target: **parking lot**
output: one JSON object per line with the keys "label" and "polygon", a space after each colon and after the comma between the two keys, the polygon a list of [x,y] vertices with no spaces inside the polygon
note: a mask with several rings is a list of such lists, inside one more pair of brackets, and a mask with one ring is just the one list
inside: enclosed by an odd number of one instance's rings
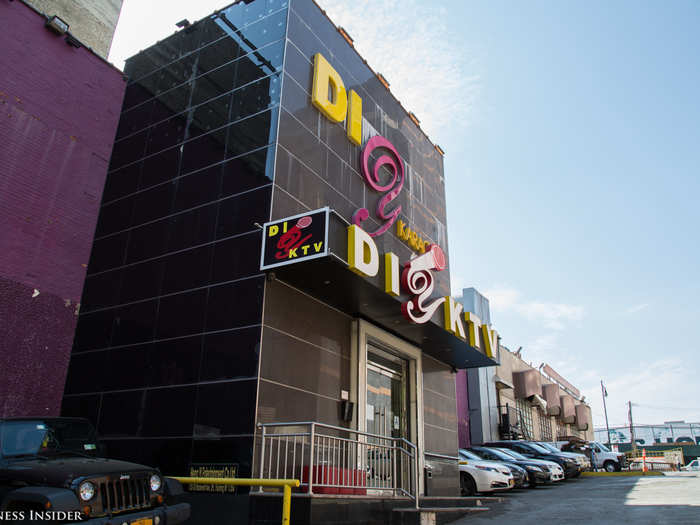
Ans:
{"label": "parking lot", "polygon": [[617,525],[621,523],[648,524],[700,524],[700,477],[694,474],[676,474],[667,476],[641,477],[584,477],[532,490],[522,489],[503,494],[504,503],[490,505],[492,511],[479,516],[467,516],[454,524],[493,524],[494,520],[511,525],[554,523],[559,524],[577,523]]}

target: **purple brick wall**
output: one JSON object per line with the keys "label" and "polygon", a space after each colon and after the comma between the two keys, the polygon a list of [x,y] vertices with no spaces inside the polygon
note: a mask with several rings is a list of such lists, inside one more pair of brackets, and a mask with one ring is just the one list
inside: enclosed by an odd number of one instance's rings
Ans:
{"label": "purple brick wall", "polygon": [[76,49],[45,28],[43,18],[21,2],[0,2],[0,19],[4,22],[0,35],[0,209],[0,416],[31,414],[58,414],[81,294],[104,183],[125,87],[121,73],[85,48]]}
{"label": "purple brick wall", "polygon": [[469,418],[469,403],[468,399],[467,370],[459,370],[455,376],[456,386],[457,418],[459,448],[465,448],[470,447]]}

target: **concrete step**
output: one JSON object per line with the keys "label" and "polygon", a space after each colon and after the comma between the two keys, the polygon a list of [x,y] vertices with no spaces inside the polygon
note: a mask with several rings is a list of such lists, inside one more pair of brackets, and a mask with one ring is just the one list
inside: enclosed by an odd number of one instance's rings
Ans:
{"label": "concrete step", "polygon": [[391,525],[440,525],[449,523],[457,520],[469,514],[476,514],[489,511],[489,507],[482,507],[471,506],[467,507],[422,507],[417,509],[413,507],[397,508],[392,510],[392,518]]}
{"label": "concrete step", "polygon": [[475,496],[471,497],[423,497],[419,498],[419,507],[478,507],[486,505],[491,505],[503,503],[503,498],[490,496]]}

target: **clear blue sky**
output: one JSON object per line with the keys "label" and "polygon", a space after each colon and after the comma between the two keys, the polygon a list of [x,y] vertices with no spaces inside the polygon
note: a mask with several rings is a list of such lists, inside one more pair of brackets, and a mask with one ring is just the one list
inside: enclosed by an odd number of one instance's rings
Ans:
{"label": "clear blue sky", "polygon": [[[624,403],[629,400],[643,405],[694,410],[668,410],[634,407],[636,421],[652,423],[675,418],[700,420],[699,292],[700,160],[700,30],[700,3],[696,2],[451,2],[456,15],[446,21],[459,46],[473,55],[481,85],[471,124],[445,133],[452,270],[467,284],[483,290],[496,289],[504,295],[503,306],[491,316],[511,350],[522,345],[525,359],[551,361],[566,377],[589,392],[597,422],[602,422],[601,398],[595,385],[602,377],[608,384],[611,422],[625,422]],[[545,308],[533,308],[531,302],[581,307],[577,310],[560,309],[560,326],[552,327]]]}
{"label": "clear blue sky", "polygon": [[[462,286],[474,286],[491,298],[493,324],[511,350],[523,345],[523,357],[536,366],[547,361],[588,395],[597,425],[603,422],[599,380],[606,380],[611,424],[626,422],[626,401],[633,401],[636,421],[650,424],[672,419],[700,421],[699,294],[700,159],[700,2],[603,1],[545,2],[386,0],[318,0],[334,21],[348,30],[361,54],[391,82],[391,89],[407,108],[416,112],[429,136],[446,151],[450,260],[456,296]],[[179,0],[146,2],[125,0],[110,59],[121,68],[124,59],[173,32],[178,19],[196,20],[227,4],[226,0]]]}

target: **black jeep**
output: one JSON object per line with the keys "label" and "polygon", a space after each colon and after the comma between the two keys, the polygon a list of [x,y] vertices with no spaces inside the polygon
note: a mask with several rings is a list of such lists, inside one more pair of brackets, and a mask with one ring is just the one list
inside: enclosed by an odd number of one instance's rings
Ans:
{"label": "black jeep", "polygon": [[174,480],[162,477],[157,469],[137,464],[98,457],[100,448],[94,428],[88,420],[80,418],[13,418],[0,420],[0,520],[35,522],[49,521],[67,523],[79,522],[94,525],[126,524],[139,525],[170,525],[182,523],[190,517],[190,505],[185,503],[167,506],[165,497],[182,493],[182,487]]}

